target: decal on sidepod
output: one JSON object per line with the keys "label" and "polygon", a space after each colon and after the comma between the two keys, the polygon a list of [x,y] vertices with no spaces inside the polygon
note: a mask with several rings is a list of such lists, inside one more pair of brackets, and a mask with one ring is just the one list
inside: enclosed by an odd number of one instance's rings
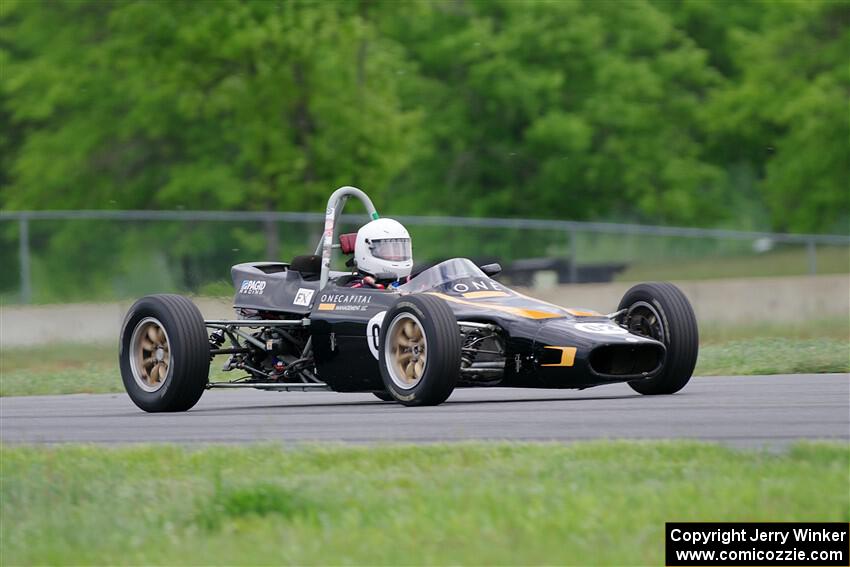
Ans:
{"label": "decal on sidepod", "polygon": [[294,305],[309,307],[312,301],[315,290],[306,288],[299,288],[293,301]]}
{"label": "decal on sidepod", "polygon": [[375,359],[379,360],[380,332],[382,327],[382,323],[387,311],[381,311],[372,317],[368,322],[366,326],[366,336],[368,345],[371,352]]}
{"label": "decal on sidepod", "polygon": [[250,295],[262,295],[267,284],[267,282],[263,280],[243,280],[240,285],[239,294]]}

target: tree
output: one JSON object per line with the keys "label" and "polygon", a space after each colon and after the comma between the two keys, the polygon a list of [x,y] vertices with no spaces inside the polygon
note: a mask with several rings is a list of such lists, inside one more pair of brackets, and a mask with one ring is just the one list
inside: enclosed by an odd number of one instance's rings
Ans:
{"label": "tree", "polygon": [[401,108],[397,93],[397,72],[407,67],[400,46],[377,36],[367,21],[345,2],[178,2],[167,8],[152,2],[19,4],[9,17],[13,44],[23,46],[8,66],[8,102],[15,122],[52,126],[32,129],[16,161],[13,189],[6,194],[5,205],[13,207],[36,201],[36,196],[55,198],[64,192],[70,200],[62,206],[102,206],[113,198],[119,206],[170,207],[202,202],[210,208],[286,208],[292,211],[316,206],[333,185],[353,181],[380,188],[405,165],[404,151],[418,116]]}
{"label": "tree", "polygon": [[417,102],[427,107],[427,114],[439,117],[433,130],[431,148],[411,175],[426,174],[426,179],[412,179],[454,198],[438,201],[456,212],[496,215],[547,216],[575,219],[620,217],[684,223],[712,221],[724,214],[717,195],[721,170],[702,158],[697,110],[708,88],[717,82],[717,75],[706,63],[705,53],[674,27],[669,17],[648,2],[608,3],[574,2],[419,4],[419,14],[388,32],[406,38],[424,77]]}
{"label": "tree", "polygon": [[[3,13],[3,36],[10,47],[4,72],[3,102],[13,127],[24,134],[11,163],[10,183],[3,188],[3,208],[179,208],[288,210],[321,210],[329,191],[343,184],[361,184],[378,196],[407,161],[408,147],[416,143],[417,113],[403,109],[397,93],[400,74],[407,66],[401,46],[378,35],[356,6],[345,2],[226,2],[99,2],[17,3]],[[227,246],[225,235],[213,242],[179,233],[169,249],[191,253],[214,246]],[[267,227],[267,257],[279,257],[272,225]]]}
{"label": "tree", "polygon": [[850,192],[846,189],[850,174],[850,116],[848,112],[850,73],[847,63],[850,54],[850,2],[809,2],[767,3],[761,14],[762,19],[757,30],[738,28],[731,33],[733,49],[736,54],[733,78],[714,92],[706,111],[706,123],[710,125],[710,142],[718,159],[730,163],[749,162],[758,174],[760,195],[769,212],[772,228],[780,231],[847,232],[850,219]]}
{"label": "tree", "polygon": [[[381,209],[394,212],[591,219],[823,232],[847,231],[850,214],[848,128],[850,1],[734,2],[730,0],[536,1],[373,0],[172,2],[75,0],[48,2],[0,1],[0,204],[4,209],[63,208],[321,210],[330,190],[345,183],[366,188]],[[33,228],[34,245],[43,252],[33,267],[64,281],[62,293],[92,294],[92,275],[121,265],[129,274],[120,285],[106,280],[99,292],[143,281],[138,266],[153,265],[146,278],[162,273],[162,287],[198,287],[225,272],[228,262],[252,255],[276,258],[301,250],[314,227],[278,235],[274,225],[211,229],[181,225],[157,229],[130,225],[97,229],[71,224]],[[551,234],[500,233],[473,250],[486,255],[550,253]],[[449,229],[429,236],[434,254],[442,253]],[[1,233],[7,257],[15,231]]]}

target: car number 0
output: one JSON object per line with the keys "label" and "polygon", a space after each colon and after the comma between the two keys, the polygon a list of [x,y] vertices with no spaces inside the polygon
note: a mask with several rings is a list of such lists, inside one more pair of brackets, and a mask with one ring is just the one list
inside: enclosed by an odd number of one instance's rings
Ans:
{"label": "car number 0", "polygon": [[380,335],[382,324],[386,311],[381,311],[371,318],[367,324],[366,329],[366,337],[369,348],[373,356],[379,360]]}

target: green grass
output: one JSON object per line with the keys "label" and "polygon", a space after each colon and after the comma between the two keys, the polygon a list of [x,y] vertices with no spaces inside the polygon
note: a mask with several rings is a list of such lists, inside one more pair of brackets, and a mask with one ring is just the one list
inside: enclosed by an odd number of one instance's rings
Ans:
{"label": "green grass", "polygon": [[[64,344],[45,347],[2,349],[0,353],[0,396],[69,394],[80,393],[108,393],[124,391],[118,366],[118,346]],[[226,379],[219,369],[225,359],[215,359],[211,367],[211,376]]]}
{"label": "green grass", "polygon": [[738,324],[734,325],[714,323],[700,325],[699,332],[701,345],[711,345],[743,340],[779,338],[796,340],[801,339],[818,339],[823,338],[843,340],[845,343],[850,342],[850,319],[838,317],[829,319],[815,320],[806,320],[782,323]]}
{"label": "green grass", "polygon": [[695,374],[700,376],[843,372],[850,372],[850,322],[846,319],[819,320],[782,324],[766,324],[747,326],[710,325],[700,330],[701,343],[698,363]]}
{"label": "green grass", "polygon": [[[696,375],[733,375],[832,372],[850,372],[850,325],[847,320],[835,319],[800,323],[748,326],[709,326],[701,330],[701,348]],[[58,345],[47,347],[0,350],[0,396],[123,392],[117,364],[117,347],[93,345]],[[221,364],[218,360],[213,362],[212,377],[223,380],[232,377],[218,370]]]}
{"label": "green grass", "polygon": [[725,343],[702,345],[695,374],[699,376],[784,374],[809,373],[850,372],[850,347],[846,340],[825,338],[811,339],[762,338],[733,341]]}
{"label": "green grass", "polygon": [[121,385],[117,359],[117,346],[91,345],[52,345],[48,347],[20,348],[3,348],[0,352],[0,396],[40,394],[98,393],[120,391]]}
{"label": "green grass", "polygon": [[[615,277],[615,281],[645,281],[696,280],[726,278],[771,277],[807,275],[809,271],[807,252],[802,246],[791,249],[783,249],[760,254],[751,254],[736,256],[712,256],[696,259],[685,258],[673,261],[665,260],[633,262],[622,272]],[[819,246],[817,250],[817,274],[846,274],[850,269],[850,248],[839,246]]]}
{"label": "green grass", "polygon": [[173,446],[110,448],[83,446],[0,448],[3,472],[0,476],[2,564],[610,564],[662,565],[664,521],[850,521],[849,448],[838,444],[801,444],[784,452],[738,451],[709,444],[596,442],[583,444],[474,444],[348,448],[330,446],[287,449],[276,446],[182,448]]}

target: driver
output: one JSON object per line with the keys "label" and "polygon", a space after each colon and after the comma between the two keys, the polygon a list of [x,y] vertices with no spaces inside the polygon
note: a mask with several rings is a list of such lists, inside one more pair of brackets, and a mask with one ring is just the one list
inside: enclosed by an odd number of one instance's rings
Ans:
{"label": "driver", "polygon": [[408,279],[412,269],[413,261],[410,235],[403,225],[397,221],[387,218],[381,218],[372,221],[361,227],[357,234],[354,253],[355,276],[346,286],[351,287],[363,287],[385,289],[389,286],[395,287]]}

